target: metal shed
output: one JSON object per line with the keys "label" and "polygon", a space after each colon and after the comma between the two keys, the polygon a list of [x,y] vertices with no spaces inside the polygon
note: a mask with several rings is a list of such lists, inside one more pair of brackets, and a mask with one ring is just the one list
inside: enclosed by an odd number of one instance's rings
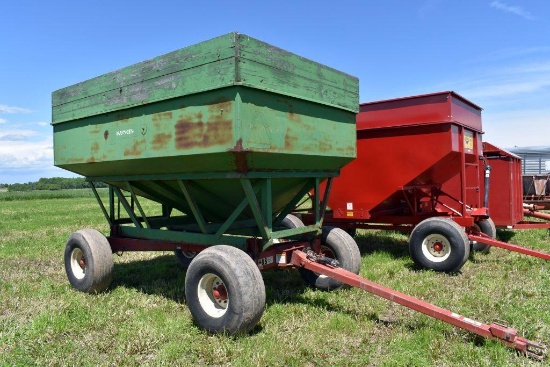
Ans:
{"label": "metal shed", "polygon": [[522,174],[525,175],[533,175],[550,174],[550,146],[534,146],[532,147],[521,147],[507,148],[508,151],[521,157],[523,161]]}

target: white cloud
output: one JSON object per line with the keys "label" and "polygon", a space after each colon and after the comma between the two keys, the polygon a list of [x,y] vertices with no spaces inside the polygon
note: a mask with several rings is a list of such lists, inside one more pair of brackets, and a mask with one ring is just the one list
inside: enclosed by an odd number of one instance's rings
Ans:
{"label": "white cloud", "polygon": [[490,6],[497,9],[510,13],[520,16],[528,20],[532,20],[536,18],[530,13],[531,12],[525,10],[521,7],[517,6],[512,6],[500,1],[496,0],[490,3]]}
{"label": "white cloud", "polygon": [[6,123],[8,121],[5,119],[0,118],[0,124]]}
{"label": "white cloud", "polygon": [[14,129],[8,130],[0,131],[0,171],[15,169],[19,170],[40,169],[53,165],[53,157],[52,138],[51,133],[45,135],[34,130]]}
{"label": "white cloud", "polygon": [[38,135],[38,132],[37,132],[33,130],[7,130],[3,131],[0,131],[0,141],[16,141],[27,140],[32,137]]}
{"label": "white cloud", "polygon": [[42,126],[47,126],[51,124],[48,122],[38,122],[37,125]]}
{"label": "white cloud", "polygon": [[11,114],[22,113],[28,113],[32,112],[31,110],[24,108],[12,106],[8,106],[6,105],[0,104],[0,113],[7,113]]}
{"label": "white cloud", "polygon": [[475,73],[471,73],[470,77],[454,83],[453,88],[465,96],[470,99],[484,99],[489,100],[496,98],[524,98],[529,94],[533,94],[545,91],[550,88],[550,60],[536,63],[528,62],[496,68],[480,70]]}
{"label": "white cloud", "polygon": [[53,152],[51,139],[50,138],[39,141],[3,141],[0,145],[0,170],[6,168],[28,169],[31,168],[40,169],[53,164]]}
{"label": "white cloud", "polygon": [[[518,59],[509,60],[505,63],[481,62],[463,71],[462,75],[456,74],[452,80],[448,80],[431,89],[436,90],[454,90],[464,97],[483,108],[482,117],[483,129],[485,133],[483,140],[504,148],[516,146],[550,146],[549,130],[550,122],[550,109],[547,97],[550,93],[550,59],[547,48],[539,48],[540,54],[535,56],[535,49],[528,49],[524,54],[529,56]],[[517,55],[522,54],[521,50],[517,50]]]}

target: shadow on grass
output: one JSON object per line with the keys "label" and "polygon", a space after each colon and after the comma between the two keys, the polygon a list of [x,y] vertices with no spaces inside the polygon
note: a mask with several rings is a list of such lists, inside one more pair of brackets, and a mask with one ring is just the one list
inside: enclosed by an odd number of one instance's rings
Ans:
{"label": "shadow on grass", "polygon": [[[159,296],[179,304],[186,304],[185,295],[185,270],[180,268],[174,255],[163,255],[149,259],[119,263],[115,263],[111,290],[119,287],[130,288],[147,295]],[[266,308],[278,304],[303,304],[328,311],[342,313],[388,326],[395,323],[392,317],[389,321],[387,315],[380,315],[376,313],[358,314],[350,308],[336,304],[322,295],[327,293],[319,290],[319,295],[312,297],[308,287],[297,270],[274,270],[262,272],[266,293]],[[365,256],[381,251],[389,253],[392,257],[397,258],[408,256],[408,248],[405,241],[380,234],[366,234],[355,237],[361,249],[361,253]],[[260,322],[249,334],[255,334],[263,331]],[[414,270],[425,271],[412,264],[407,266]],[[339,290],[335,292],[346,292],[346,290]]]}
{"label": "shadow on grass", "polygon": [[359,248],[361,255],[369,255],[378,252],[385,252],[395,259],[409,256],[408,243],[407,237],[398,232],[390,231],[376,231],[374,232],[366,232],[357,234],[354,238]]}
{"label": "shadow on grass", "polygon": [[[163,255],[151,259],[134,261],[122,263],[115,263],[114,268],[113,281],[110,288],[113,290],[119,287],[130,288],[144,294],[163,297],[179,304],[186,304],[185,297],[185,271],[180,268],[174,256],[170,255]],[[351,313],[349,309],[336,305],[322,297],[306,297],[309,287],[305,284],[297,270],[273,270],[262,273],[266,291],[266,308],[276,304],[304,304],[330,311],[346,313]],[[384,322],[376,314],[370,315],[361,315],[361,317],[378,322]],[[261,326],[259,323],[251,332],[252,334],[261,332]],[[326,293],[319,290],[320,294]]]}
{"label": "shadow on grass", "polygon": [[142,293],[161,296],[179,303],[185,303],[185,293],[184,289],[185,273],[178,266],[175,256],[171,255],[163,255],[151,259],[141,260],[114,264],[113,282],[110,287],[112,289],[119,287],[133,288]]}
{"label": "shadow on grass", "polygon": [[496,238],[501,241],[506,242],[510,241],[515,235],[515,231],[502,229],[497,229],[497,234]]}

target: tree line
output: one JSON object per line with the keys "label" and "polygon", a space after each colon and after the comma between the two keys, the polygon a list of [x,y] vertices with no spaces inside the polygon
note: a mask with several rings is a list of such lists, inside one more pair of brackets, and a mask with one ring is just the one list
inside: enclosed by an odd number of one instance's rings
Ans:
{"label": "tree line", "polygon": [[[77,189],[90,188],[90,184],[83,178],[78,177],[76,178],[67,178],[56,177],[52,178],[41,178],[35,182],[8,184],[0,184],[0,188],[7,188],[8,192],[24,191],[47,190],[54,190]],[[107,187],[107,185],[102,183],[97,183],[95,187]]]}

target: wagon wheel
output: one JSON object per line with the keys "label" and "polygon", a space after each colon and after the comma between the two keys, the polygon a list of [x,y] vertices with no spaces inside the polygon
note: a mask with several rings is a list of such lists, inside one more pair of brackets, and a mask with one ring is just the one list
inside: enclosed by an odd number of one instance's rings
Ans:
{"label": "wagon wheel", "polygon": [[303,227],[305,226],[301,219],[300,220],[297,216],[290,214],[289,214],[285,216],[285,217],[281,222],[281,226],[282,226],[289,229]]}
{"label": "wagon wheel", "polygon": [[429,218],[419,223],[412,232],[409,241],[409,251],[412,260],[419,266],[437,271],[450,272],[456,272],[465,264],[470,252],[470,245],[464,229],[456,223],[450,219],[433,217],[435,218]]}
{"label": "wagon wheel", "polygon": [[190,264],[186,274],[185,285],[186,300],[190,311],[196,323],[207,331],[215,333],[241,334],[251,330],[257,323],[261,317],[265,306],[265,288],[261,274],[257,266],[251,258],[241,250],[226,245],[217,245],[200,252]]}
{"label": "wagon wheel", "polygon": [[192,251],[175,250],[174,253],[177,261],[180,268],[184,270],[188,268],[191,262],[196,256],[199,253]]}
{"label": "wagon wheel", "polygon": [[[321,253],[326,256],[335,259],[340,263],[340,267],[353,273],[358,274],[361,266],[361,257],[359,249],[354,239],[342,229],[333,227],[322,227]],[[299,273],[308,285],[321,290],[335,290],[343,287],[347,287],[345,284],[338,281],[325,275],[318,274],[310,270],[299,268]]]}
{"label": "wagon wheel", "polygon": [[[494,239],[496,236],[496,228],[494,223],[491,218],[487,218],[486,220],[482,220],[474,223],[475,229],[489,236]],[[490,245],[482,243],[475,241],[470,241],[472,251],[473,250],[485,254],[489,252],[491,247]]]}
{"label": "wagon wheel", "polygon": [[64,259],[67,276],[71,285],[76,289],[83,292],[92,293],[101,292],[107,289],[112,280],[113,264],[112,251],[109,243],[105,237],[99,232],[92,229],[81,229],[70,236],[65,248]]}

